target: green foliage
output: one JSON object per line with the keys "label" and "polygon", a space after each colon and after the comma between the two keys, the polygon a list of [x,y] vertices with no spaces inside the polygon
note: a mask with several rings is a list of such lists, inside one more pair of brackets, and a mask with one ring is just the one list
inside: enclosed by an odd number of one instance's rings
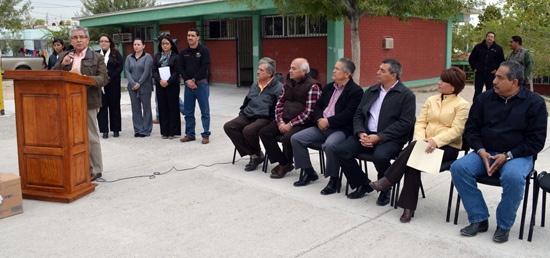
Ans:
{"label": "green foliage", "polygon": [[478,16],[479,22],[477,26],[476,27],[477,30],[481,30],[485,25],[488,22],[501,20],[503,17],[502,13],[500,8],[495,5],[489,5],[484,9],[484,13]]}
{"label": "green foliage", "polygon": [[46,21],[42,19],[37,19],[34,21],[34,25],[45,25],[46,23]]}
{"label": "green foliage", "polygon": [[54,30],[46,29],[47,31],[42,38],[43,39],[47,41],[46,47],[48,48],[53,47],[53,40],[57,38],[62,39],[67,50],[70,45],[69,38],[70,26],[68,25],[61,25],[59,30]]}
{"label": "green foliage", "polygon": [[24,1],[22,0],[0,0],[0,28],[2,28],[15,31],[23,29],[23,23],[25,16],[28,12],[28,11],[32,9],[30,2],[26,2],[17,9],[15,7]]}
{"label": "green foliage", "polygon": [[14,56],[15,56],[18,51],[25,46],[23,40],[18,39],[22,38],[22,34],[18,32],[10,31],[1,33],[2,37],[3,38],[7,39],[0,42],[0,49],[4,55],[10,51],[11,51]]}
{"label": "green foliage", "polygon": [[452,47],[452,59],[458,60],[462,60],[467,59],[467,56],[471,51],[475,45],[475,41],[472,41],[472,38],[479,34],[477,30],[475,30],[473,25],[469,23],[463,24],[455,23],[453,24]]}

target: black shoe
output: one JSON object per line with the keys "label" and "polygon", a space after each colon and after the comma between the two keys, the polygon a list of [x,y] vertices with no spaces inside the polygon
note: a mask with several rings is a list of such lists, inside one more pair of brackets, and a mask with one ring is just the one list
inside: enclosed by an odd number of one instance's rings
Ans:
{"label": "black shoe", "polygon": [[140,137],[140,134],[139,133],[135,133],[134,136],[135,137]]}
{"label": "black shoe", "polygon": [[486,220],[476,223],[472,223],[468,226],[460,230],[460,233],[465,236],[476,236],[478,232],[487,232],[488,228],[488,220]]}
{"label": "black shoe", "polygon": [[493,241],[500,243],[503,243],[508,241],[509,234],[510,230],[503,229],[498,226],[495,232],[493,237]]}
{"label": "black shoe", "polygon": [[298,187],[300,186],[304,186],[310,183],[311,182],[315,181],[319,178],[316,172],[311,173],[311,174],[304,172],[303,176],[301,177],[299,181],[294,182],[294,186]]}
{"label": "black shoe", "polygon": [[102,137],[105,139],[109,138],[108,137],[108,132],[104,132]]}
{"label": "black shoe", "polygon": [[149,135],[140,134],[139,137],[143,138],[148,136]]}
{"label": "black shoe", "polygon": [[386,190],[381,192],[376,202],[377,205],[380,206],[384,206],[388,204],[389,204],[390,200],[391,190],[391,188],[390,188]]}
{"label": "black shoe", "polygon": [[331,177],[330,180],[327,185],[320,193],[323,195],[328,195],[333,194],[337,192],[339,187],[339,179],[336,177]]}
{"label": "black shoe", "polygon": [[246,165],[244,170],[247,171],[251,171],[255,170],[258,166],[260,164],[264,162],[265,157],[266,156],[262,154],[262,155],[256,158],[254,158],[250,157],[250,162]]}
{"label": "black shoe", "polygon": [[117,131],[113,132],[113,137],[119,137],[119,133],[120,132]]}
{"label": "black shoe", "polygon": [[347,198],[350,199],[357,199],[361,198],[367,193],[369,193],[373,191],[374,189],[367,184],[366,185],[362,185],[358,187],[357,187],[356,191],[353,192],[347,195]]}

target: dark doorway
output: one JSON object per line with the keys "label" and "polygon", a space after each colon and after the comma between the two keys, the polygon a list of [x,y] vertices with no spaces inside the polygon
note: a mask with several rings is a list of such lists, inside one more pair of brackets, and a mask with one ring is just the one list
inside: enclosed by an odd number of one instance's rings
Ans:
{"label": "dark doorway", "polygon": [[255,81],[254,77],[253,52],[252,29],[252,18],[240,18],[242,19],[237,19],[236,26],[237,59],[237,87],[245,86],[248,87]]}

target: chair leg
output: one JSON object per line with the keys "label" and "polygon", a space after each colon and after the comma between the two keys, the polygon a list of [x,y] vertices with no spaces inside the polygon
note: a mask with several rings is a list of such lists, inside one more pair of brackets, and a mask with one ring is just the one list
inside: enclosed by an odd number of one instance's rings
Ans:
{"label": "chair leg", "polygon": [[459,212],[460,206],[460,204],[461,198],[459,194],[457,194],[457,201],[456,205],[455,212],[454,224],[457,225]]}
{"label": "chair leg", "polygon": [[542,211],[541,218],[541,227],[545,227],[545,220],[546,204],[546,196],[547,192],[544,190],[543,189],[542,203],[541,207]]}
{"label": "chair leg", "polygon": [[532,178],[535,179],[537,174],[536,170],[533,170],[527,177],[525,186],[523,202],[522,215],[520,225],[519,239],[523,239],[523,235],[525,226],[525,222],[526,212],[529,195],[529,189],[530,183]]}
{"label": "chair leg", "polygon": [[237,151],[235,147],[234,149],[233,157],[232,161],[232,164],[235,164],[236,156]]}
{"label": "chair leg", "polygon": [[530,223],[529,228],[528,239],[526,239],[530,242],[531,242],[535,224],[536,224],[536,212],[538,200],[539,190],[539,186],[538,181],[536,176],[533,178],[535,179],[533,185],[533,196],[532,211]]}
{"label": "chair leg", "polygon": [[268,155],[266,151],[264,162],[263,164],[262,171],[265,173],[267,173],[268,165]]}
{"label": "chair leg", "polygon": [[324,176],[326,168],[325,165],[324,151],[322,150],[319,151],[319,156],[320,164],[321,174],[323,174]]}
{"label": "chair leg", "polygon": [[423,186],[422,181],[420,181],[420,188],[422,196],[422,198],[426,198],[425,195],[425,194]]}
{"label": "chair leg", "polygon": [[452,179],[451,181],[449,195],[448,205],[447,209],[446,220],[447,224],[450,220],[450,215],[452,203],[453,195],[454,185]]}
{"label": "chair leg", "polygon": [[339,193],[341,192],[342,182],[343,176],[343,172],[341,168],[340,167],[339,176],[339,181],[337,191]]}

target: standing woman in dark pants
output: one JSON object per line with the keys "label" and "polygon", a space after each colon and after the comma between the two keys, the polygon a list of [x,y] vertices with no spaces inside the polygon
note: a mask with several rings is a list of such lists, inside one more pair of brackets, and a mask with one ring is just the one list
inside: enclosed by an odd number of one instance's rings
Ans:
{"label": "standing woman in dark pants", "polygon": [[150,136],[152,129],[152,123],[151,99],[153,88],[151,69],[152,71],[153,58],[149,54],[144,52],[145,45],[143,39],[137,38],[133,41],[133,46],[135,53],[130,55],[126,58],[125,71],[128,82],[127,88],[131,102],[132,112],[132,117],[135,137],[145,137]]}
{"label": "standing woman in dark pants", "polygon": [[58,56],[61,52],[65,51],[65,47],[64,43],[62,39],[57,38],[55,39],[54,39],[52,44],[54,49],[53,53],[49,56],[48,61],[47,70],[51,70],[57,61]]}
{"label": "standing woman in dark pants", "polygon": [[100,38],[100,44],[101,50],[97,51],[101,54],[104,55],[109,77],[109,83],[102,88],[102,106],[97,116],[98,120],[99,129],[103,134],[104,139],[108,139],[109,125],[109,119],[110,121],[110,128],[114,137],[119,137],[119,131],[121,131],[121,111],[120,107],[121,93],[121,73],[123,69],[124,60],[119,52],[115,47],[115,43],[110,36],[104,34]]}
{"label": "standing woman in dark pants", "polygon": [[[155,56],[153,63],[153,67],[152,74],[155,81],[159,112],[159,117],[162,139],[172,139],[177,135],[181,135],[181,120],[179,110],[180,81],[177,67],[179,63],[179,57],[177,47],[175,43],[169,35],[163,34],[158,37],[158,52]],[[163,67],[169,67],[169,77],[167,78],[161,77],[161,70],[167,69]]]}

